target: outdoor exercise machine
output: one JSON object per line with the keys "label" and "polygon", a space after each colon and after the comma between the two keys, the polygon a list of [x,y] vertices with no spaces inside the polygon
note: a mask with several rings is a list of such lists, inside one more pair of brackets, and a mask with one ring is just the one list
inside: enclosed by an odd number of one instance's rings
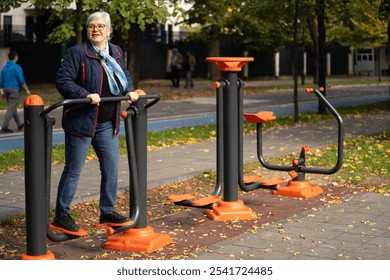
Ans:
{"label": "outdoor exercise machine", "polygon": [[[51,241],[60,242],[88,235],[88,231],[82,228],[77,232],[65,231],[50,224],[50,200],[52,133],[55,120],[47,115],[58,107],[90,103],[91,99],[66,99],[45,109],[43,99],[37,95],[31,95],[24,101],[25,135],[24,139],[25,155],[25,182],[26,204],[26,230],[27,252],[19,258],[23,260],[46,260],[55,259],[54,254],[47,250],[46,237]],[[96,222],[95,226],[107,226],[108,239],[104,244],[104,248],[149,253],[167,245],[174,241],[166,234],[155,233],[153,228],[147,225],[147,211],[146,207],[147,179],[147,109],[159,101],[161,96],[154,94],[146,94],[141,90],[137,90],[139,94],[139,100],[131,104],[121,115],[124,120],[125,128],[128,162],[130,173],[129,185],[130,193],[130,221],[120,225],[121,226],[108,224],[102,225]],[[128,100],[129,96],[101,98],[101,102],[108,102]],[[148,102],[148,98],[153,100]]]}
{"label": "outdoor exercise machine", "polygon": [[341,168],[343,159],[344,124],[342,118],[336,110],[327,100],[322,94],[323,88],[318,89],[308,88],[305,91],[309,93],[314,93],[318,98],[329,110],[336,119],[338,124],[337,161],[333,168],[324,168],[306,167],[306,151],[307,153],[310,147],[304,145],[301,149],[299,158],[293,160],[291,166],[274,165],[266,162],[263,155],[263,138],[262,136],[263,124],[276,119],[272,112],[265,111],[254,114],[244,114],[244,116],[248,122],[256,123],[257,137],[257,157],[262,166],[270,170],[283,171],[287,172],[292,179],[288,182],[286,186],[277,185],[273,194],[277,195],[297,197],[300,198],[310,198],[322,194],[324,191],[319,185],[310,183],[305,177],[306,173],[330,175],[336,172]]}
{"label": "outdoor exercise machine", "polygon": [[[246,220],[253,219],[257,217],[256,213],[251,209],[245,205],[243,201],[238,199],[238,191],[237,184],[245,192],[252,191],[266,185],[276,185],[284,180],[279,178],[268,180],[262,180],[259,176],[257,182],[243,176],[243,95],[243,88],[244,84],[242,80],[238,78],[238,73],[240,72],[243,65],[254,60],[252,57],[208,57],[205,61],[215,63],[225,77],[214,83],[216,90],[216,113],[217,139],[216,148],[217,152],[216,159],[216,185],[213,194],[210,196],[198,199],[196,194],[192,194],[174,195],[167,198],[167,200],[177,205],[201,208],[205,208],[206,214],[210,219],[215,221],[238,220]],[[219,198],[223,188],[223,201]]]}

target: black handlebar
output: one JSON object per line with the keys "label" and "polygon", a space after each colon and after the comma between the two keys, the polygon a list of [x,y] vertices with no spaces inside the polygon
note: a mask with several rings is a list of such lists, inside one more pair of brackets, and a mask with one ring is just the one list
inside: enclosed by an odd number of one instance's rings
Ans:
{"label": "black handlebar", "polygon": [[[329,110],[336,119],[338,124],[338,145],[337,162],[334,167],[329,169],[321,168],[313,168],[303,167],[302,170],[303,172],[315,174],[325,174],[329,175],[335,173],[341,168],[343,159],[343,153],[344,131],[344,126],[342,117],[339,114],[336,110],[328,101],[323,95],[320,91],[319,89],[315,89],[313,92],[320,100]],[[310,90],[306,90],[311,93],[311,88]]]}
{"label": "black handlebar", "polygon": [[[57,108],[58,108],[65,105],[78,104],[89,104],[93,101],[92,100],[88,98],[80,98],[76,99],[65,99],[62,101],[54,104],[50,106],[43,111],[41,112],[40,116],[42,117],[46,115]],[[139,100],[150,99],[154,99],[145,105],[146,109],[160,101],[160,95],[158,94],[148,94],[146,95],[139,95]],[[130,96],[120,96],[116,97],[102,97],[100,101],[101,102],[114,102],[125,101],[129,100]]]}
{"label": "black handlebar", "polygon": [[[344,126],[342,118],[336,110],[328,101],[322,94],[319,89],[306,89],[306,92],[314,92],[314,93],[322,103],[326,106],[336,119],[338,124],[338,146],[337,161],[333,168],[321,168],[301,166],[299,170],[303,173],[320,174],[330,175],[337,172],[341,168],[343,159],[343,153],[344,131]],[[258,139],[257,144],[257,148],[258,158],[261,164],[266,168],[271,170],[282,171],[286,171],[288,172],[294,170],[294,166],[283,166],[270,164],[266,162],[263,156],[262,151],[262,124],[258,122],[257,127],[257,135]]]}

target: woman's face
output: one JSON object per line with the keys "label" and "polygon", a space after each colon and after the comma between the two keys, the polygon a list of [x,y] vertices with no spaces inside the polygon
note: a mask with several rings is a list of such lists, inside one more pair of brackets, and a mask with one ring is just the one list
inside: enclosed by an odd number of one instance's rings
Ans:
{"label": "woman's face", "polygon": [[110,35],[110,29],[103,18],[99,18],[101,19],[96,19],[89,22],[87,26],[87,36],[90,41],[95,45],[99,47],[104,47],[106,43],[107,39]]}

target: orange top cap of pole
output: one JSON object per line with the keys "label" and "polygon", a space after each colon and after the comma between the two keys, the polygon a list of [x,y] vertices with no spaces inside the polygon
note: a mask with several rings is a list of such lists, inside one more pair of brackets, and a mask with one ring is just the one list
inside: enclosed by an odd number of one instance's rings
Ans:
{"label": "orange top cap of pole", "polygon": [[207,57],[206,60],[208,62],[213,62],[216,64],[220,71],[226,71],[224,72],[233,71],[241,71],[242,66],[246,63],[249,62],[254,61],[254,57]]}
{"label": "orange top cap of pole", "polygon": [[27,97],[24,102],[24,105],[27,106],[42,106],[44,105],[44,101],[43,100],[39,95],[33,95],[35,94],[27,96]]}
{"label": "orange top cap of pole", "polygon": [[140,95],[146,95],[146,92],[144,90],[140,89],[136,89],[135,92],[136,92]]}

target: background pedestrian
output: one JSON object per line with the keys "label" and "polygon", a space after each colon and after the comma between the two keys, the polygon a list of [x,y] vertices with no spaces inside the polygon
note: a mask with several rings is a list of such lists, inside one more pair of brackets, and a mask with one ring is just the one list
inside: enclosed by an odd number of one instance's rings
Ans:
{"label": "background pedestrian", "polygon": [[24,89],[29,96],[30,92],[25,81],[22,68],[18,63],[19,57],[17,51],[11,51],[8,55],[9,60],[2,70],[0,76],[0,89],[2,89],[2,95],[5,95],[7,102],[7,109],[4,120],[2,126],[1,133],[11,133],[14,131],[9,129],[9,123],[13,117],[17,125],[18,131],[23,130],[24,124],[20,119],[17,112],[17,108],[18,104],[21,94],[21,90]]}
{"label": "background pedestrian", "polygon": [[195,69],[196,63],[196,58],[193,56],[189,50],[186,54],[185,60],[183,64],[183,69],[185,72],[186,81],[185,88],[191,87],[192,89],[194,86],[193,80],[192,78],[192,74]]}
{"label": "background pedestrian", "polygon": [[182,67],[183,62],[183,58],[177,48],[174,48],[172,51],[172,55],[170,64],[171,76],[172,87],[179,87],[180,83],[180,78]]}

